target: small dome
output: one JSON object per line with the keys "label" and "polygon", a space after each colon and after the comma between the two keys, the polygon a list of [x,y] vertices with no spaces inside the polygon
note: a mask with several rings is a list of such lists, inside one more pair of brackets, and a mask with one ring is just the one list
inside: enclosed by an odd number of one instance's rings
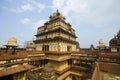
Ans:
{"label": "small dome", "polygon": [[27,44],[28,49],[29,48],[33,48],[35,45],[33,41],[28,41]]}
{"label": "small dome", "polygon": [[14,37],[10,37],[12,38],[9,38],[7,45],[8,46],[18,46],[17,41],[18,40]]}
{"label": "small dome", "polygon": [[105,41],[102,39],[100,40],[99,41],[99,46],[101,47],[106,45]]}
{"label": "small dome", "polygon": [[117,40],[116,36],[110,40],[109,44],[112,45],[117,45]]}
{"label": "small dome", "polygon": [[105,42],[102,38],[100,41],[99,39],[99,44],[105,44]]}

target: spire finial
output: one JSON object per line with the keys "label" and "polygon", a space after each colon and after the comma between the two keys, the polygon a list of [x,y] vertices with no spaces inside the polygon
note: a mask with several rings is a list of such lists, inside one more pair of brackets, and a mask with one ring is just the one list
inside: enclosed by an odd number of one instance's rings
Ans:
{"label": "spire finial", "polygon": [[116,38],[116,34],[115,33],[114,38]]}
{"label": "spire finial", "polygon": [[117,35],[120,34],[120,28],[117,33]]}
{"label": "spire finial", "polygon": [[56,12],[59,13],[59,12],[58,8]]}
{"label": "spire finial", "polygon": [[117,34],[117,37],[120,38],[120,28]]}

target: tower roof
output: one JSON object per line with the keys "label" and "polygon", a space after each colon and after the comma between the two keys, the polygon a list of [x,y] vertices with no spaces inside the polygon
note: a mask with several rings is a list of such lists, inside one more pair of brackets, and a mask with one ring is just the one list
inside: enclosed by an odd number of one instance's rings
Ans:
{"label": "tower roof", "polygon": [[111,44],[109,45],[116,45],[117,43],[117,39],[115,34],[114,38],[111,39],[109,43]]}
{"label": "tower roof", "polygon": [[50,14],[50,18],[49,16],[50,20],[53,20],[57,18],[61,18],[61,19],[65,20],[65,17],[60,13],[58,9],[57,8],[56,12],[54,12],[51,16]]}

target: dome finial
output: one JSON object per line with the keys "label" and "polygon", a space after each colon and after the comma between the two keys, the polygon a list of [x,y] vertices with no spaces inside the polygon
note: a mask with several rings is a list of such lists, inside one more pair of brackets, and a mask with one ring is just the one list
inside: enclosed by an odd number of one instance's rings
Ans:
{"label": "dome finial", "polygon": [[59,12],[58,8],[56,12],[59,13]]}
{"label": "dome finial", "polygon": [[117,34],[117,37],[120,38],[120,28]]}
{"label": "dome finial", "polygon": [[116,34],[115,33],[114,38],[116,38]]}

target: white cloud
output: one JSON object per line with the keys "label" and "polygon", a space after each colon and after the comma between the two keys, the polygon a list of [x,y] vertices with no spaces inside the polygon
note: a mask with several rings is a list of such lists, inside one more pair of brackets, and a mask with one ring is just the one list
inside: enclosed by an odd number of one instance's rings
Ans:
{"label": "white cloud", "polygon": [[53,8],[58,9],[60,9],[65,5],[64,2],[65,4],[64,0],[53,0]]}
{"label": "white cloud", "polygon": [[43,24],[47,21],[45,20],[39,20],[35,22],[34,25],[33,29],[37,30],[37,28],[43,25],[45,25]]}
{"label": "white cloud", "polygon": [[32,4],[33,6],[34,4],[34,8],[35,6],[38,11],[39,12],[40,12],[45,9],[45,5],[41,3],[34,0],[28,0],[28,2]]}
{"label": "white cloud", "polygon": [[11,9],[11,11],[19,13],[27,11],[33,11],[34,9],[34,8],[31,4],[27,3],[27,4],[22,5],[19,7],[15,9]]}
{"label": "white cloud", "polygon": [[71,0],[53,0],[53,7],[54,9],[58,9],[62,11],[66,16],[72,12],[75,13],[73,12],[78,13],[84,12],[84,11],[86,7],[86,5],[85,0],[73,0],[75,1]]}
{"label": "white cloud", "polygon": [[120,4],[119,6],[120,0],[102,0],[98,1],[94,0],[53,0],[53,9],[58,9],[67,17],[72,19],[70,20],[76,20],[77,23],[78,21],[79,25],[82,21],[83,22],[87,24],[91,24],[97,27],[99,27],[104,26],[102,27],[108,26],[112,23],[110,22],[114,22],[116,20],[120,20],[120,8],[119,10]]}
{"label": "white cloud", "polygon": [[20,22],[23,24],[31,24],[32,25],[34,30],[37,30],[37,28],[43,26],[44,24],[47,20],[39,20],[32,22],[34,21],[32,21],[28,18],[23,18],[25,19],[21,19]]}
{"label": "white cloud", "polygon": [[21,8],[21,10],[25,11],[29,10],[27,11],[32,11],[34,9],[32,5],[30,4],[25,4],[27,5],[22,5]]}
{"label": "white cloud", "polygon": [[39,12],[40,12],[45,9],[45,5],[35,0],[25,0],[27,1],[23,1],[23,5],[20,6],[16,8],[11,9],[12,12],[22,13],[23,12],[37,10]]}
{"label": "white cloud", "polygon": [[88,1],[85,3],[87,3],[86,12],[82,14],[84,15],[82,18],[82,20],[86,22],[94,25],[100,27],[105,27],[106,25],[106,27],[112,23],[117,20],[120,20],[120,16],[119,13],[120,15],[119,7],[120,7],[119,3],[120,1],[115,0],[117,1],[109,0],[104,0],[98,1],[92,0],[92,2]]}
{"label": "white cloud", "polygon": [[31,22],[32,21],[28,18],[24,18],[23,20],[22,18],[20,22],[24,24],[27,24]]}
{"label": "white cloud", "polygon": [[[65,15],[66,19],[70,19],[73,27],[75,29],[78,36],[78,41],[79,41],[81,46],[84,47],[89,46],[92,42],[92,44],[96,44],[97,47],[98,43],[97,40],[102,39],[100,38],[105,39],[106,42],[109,43],[109,41],[113,36],[116,32],[116,31],[120,29],[120,0],[53,0],[53,10],[59,9],[61,13],[62,12]],[[85,36],[80,36],[83,35]],[[89,37],[89,42],[88,40]]]}

